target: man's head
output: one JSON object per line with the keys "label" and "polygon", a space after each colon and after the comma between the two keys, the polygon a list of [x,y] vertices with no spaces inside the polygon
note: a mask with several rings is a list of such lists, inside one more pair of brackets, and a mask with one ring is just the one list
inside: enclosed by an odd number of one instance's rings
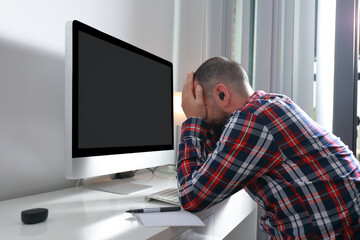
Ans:
{"label": "man's head", "polygon": [[246,72],[240,64],[232,60],[227,59],[223,57],[215,57],[207,60],[198,68],[194,74],[194,80],[202,86],[204,91],[205,96],[209,98],[213,97],[213,91],[217,84],[223,84],[232,89],[236,93],[240,95],[246,95],[249,82]]}
{"label": "man's head", "polygon": [[215,57],[206,61],[198,68],[194,74],[194,85],[201,85],[203,90],[205,107],[207,112],[207,121],[217,138],[221,133],[222,128],[232,112],[244,104],[253,92],[248,79],[246,72],[240,64],[234,61],[221,57]]}

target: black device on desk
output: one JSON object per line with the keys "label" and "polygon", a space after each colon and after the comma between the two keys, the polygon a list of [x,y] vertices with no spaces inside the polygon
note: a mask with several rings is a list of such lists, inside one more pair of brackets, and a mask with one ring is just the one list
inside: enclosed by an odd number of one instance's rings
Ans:
{"label": "black device on desk", "polygon": [[24,224],[34,224],[43,222],[47,219],[48,215],[48,209],[46,208],[35,208],[31,209],[25,210],[21,212],[21,219]]}

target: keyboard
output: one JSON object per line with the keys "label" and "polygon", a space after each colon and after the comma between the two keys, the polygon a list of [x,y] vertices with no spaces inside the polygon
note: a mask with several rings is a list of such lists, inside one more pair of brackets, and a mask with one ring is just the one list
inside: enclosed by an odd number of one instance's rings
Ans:
{"label": "keyboard", "polygon": [[148,201],[152,200],[156,200],[172,204],[179,206],[181,206],[178,195],[178,189],[176,188],[170,188],[157,192],[153,193],[149,195],[145,196],[145,200]]}

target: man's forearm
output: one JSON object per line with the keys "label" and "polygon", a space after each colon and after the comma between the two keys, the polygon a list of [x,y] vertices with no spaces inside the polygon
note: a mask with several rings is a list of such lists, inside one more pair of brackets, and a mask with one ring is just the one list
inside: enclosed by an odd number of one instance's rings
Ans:
{"label": "man's forearm", "polygon": [[179,147],[179,155],[177,165],[177,176],[178,184],[180,192],[180,198],[182,202],[182,206],[187,210],[193,210],[191,211],[201,210],[202,208],[201,204],[197,205],[193,203],[198,196],[194,191],[194,187],[192,183],[192,174],[196,171],[201,167],[205,160],[207,155],[207,151],[211,151],[214,147],[214,143],[207,137],[211,137],[211,135],[208,135],[207,124],[204,120],[196,118],[190,118],[183,124],[182,131],[181,139]]}
{"label": "man's forearm", "polygon": [[207,134],[207,123],[201,119],[195,118],[191,118],[184,122],[182,129],[182,133],[179,147],[178,166],[178,170],[183,166],[185,174],[190,174],[192,169],[187,169],[191,166],[200,166],[206,157],[206,149],[210,150],[213,146],[210,141],[207,146],[206,144],[205,146]]}

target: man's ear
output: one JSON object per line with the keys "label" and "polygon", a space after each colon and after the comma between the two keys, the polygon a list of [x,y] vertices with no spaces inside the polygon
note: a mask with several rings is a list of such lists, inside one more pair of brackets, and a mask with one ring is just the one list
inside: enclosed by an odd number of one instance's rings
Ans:
{"label": "man's ear", "polygon": [[218,84],[215,86],[214,93],[214,98],[216,102],[219,106],[225,107],[229,104],[230,100],[230,93],[227,88],[226,85],[222,84]]}

